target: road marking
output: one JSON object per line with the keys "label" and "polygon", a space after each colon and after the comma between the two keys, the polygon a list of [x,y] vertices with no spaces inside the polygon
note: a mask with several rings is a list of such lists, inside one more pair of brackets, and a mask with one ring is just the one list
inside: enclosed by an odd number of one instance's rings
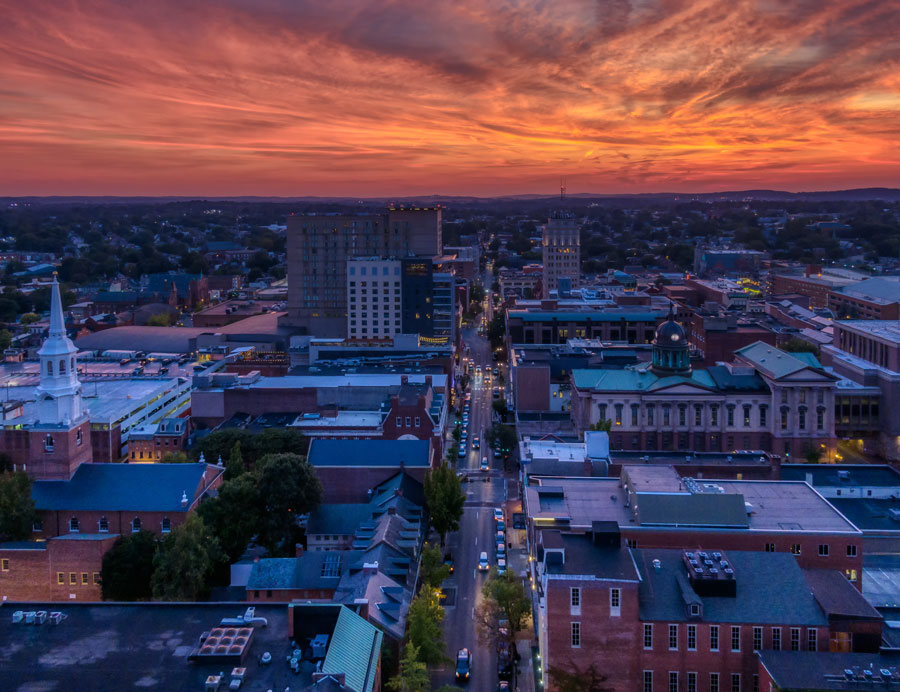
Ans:
{"label": "road marking", "polygon": [[473,580],[477,578],[477,569],[473,569]]}
{"label": "road marking", "polygon": [[475,537],[475,544],[476,546],[478,542],[478,538],[476,535]]}
{"label": "road marking", "polygon": [[475,613],[475,609],[473,606],[472,610],[472,614],[471,616],[474,621]]}
{"label": "road marking", "polygon": [[[479,512],[477,509],[476,511],[476,518],[477,520],[479,516]],[[476,539],[477,541],[477,536]]]}

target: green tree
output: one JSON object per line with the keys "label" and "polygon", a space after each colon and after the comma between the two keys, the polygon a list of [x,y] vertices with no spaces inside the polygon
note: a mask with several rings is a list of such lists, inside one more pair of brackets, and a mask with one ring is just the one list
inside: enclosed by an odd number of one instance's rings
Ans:
{"label": "green tree", "polygon": [[207,462],[215,462],[220,456],[224,459],[229,457],[232,449],[237,442],[241,442],[242,450],[245,457],[245,461],[249,462],[248,447],[252,446],[253,433],[244,429],[228,428],[223,430],[212,432],[196,442],[190,450],[193,458],[197,461],[202,453]]}
{"label": "green tree", "polygon": [[514,427],[509,425],[495,424],[488,431],[486,436],[489,446],[497,449],[504,454],[509,454],[514,451],[518,443],[518,439]]}
{"label": "green tree", "polygon": [[152,596],[151,582],[155,555],[158,547],[157,539],[150,531],[141,531],[134,534],[120,537],[103,557],[101,571],[101,592],[103,600],[126,601],[143,601],[150,600]]}
{"label": "green tree", "polygon": [[572,662],[564,668],[557,666],[551,666],[547,672],[553,688],[570,692],[614,692],[614,688],[604,685],[608,678],[598,670],[595,662],[591,662],[587,669],[580,669]]}
{"label": "green tree", "polygon": [[264,523],[261,534],[261,543],[274,552],[285,549],[292,550],[299,537],[298,519],[300,515],[309,513],[320,504],[323,492],[322,485],[313,468],[302,455],[288,453],[267,455],[258,461],[258,488],[265,507]]}
{"label": "green tree", "polygon": [[0,541],[21,541],[30,538],[33,525],[37,519],[37,515],[32,497],[32,480],[22,471],[8,472],[0,474]]}
{"label": "green tree", "polygon": [[483,599],[493,601],[508,620],[511,635],[521,631],[531,616],[532,604],[519,577],[508,571],[501,575],[494,570],[482,588]]}
{"label": "green tree", "polygon": [[22,325],[29,325],[40,320],[40,316],[34,312],[30,312],[22,315],[20,321]]}
{"label": "green tree", "polygon": [[419,648],[409,642],[404,648],[397,675],[388,682],[387,687],[396,692],[430,692],[431,688],[430,676],[425,662],[420,659]]}
{"label": "green tree", "polygon": [[231,450],[224,475],[225,480],[235,479],[244,473],[245,469],[241,449],[241,441],[237,440]]}
{"label": "green tree", "polygon": [[459,478],[447,462],[443,462],[438,468],[431,470],[425,475],[424,492],[431,525],[437,530],[441,537],[441,546],[443,546],[447,532],[457,530],[464,510],[465,496]]}
{"label": "green tree", "polygon": [[415,646],[418,650],[420,660],[429,666],[436,666],[447,662],[441,624],[444,616],[444,611],[439,602],[438,591],[431,589],[422,589],[410,604],[407,617],[409,645]]}
{"label": "green tree", "polygon": [[439,588],[442,583],[450,576],[450,566],[443,564],[442,552],[439,545],[433,545],[426,542],[421,553],[419,573],[421,583],[423,588]]}
{"label": "green tree", "polygon": [[184,451],[173,451],[165,454],[161,459],[161,463],[188,463],[192,461]]}
{"label": "green tree", "polygon": [[309,439],[298,430],[290,428],[268,428],[252,438],[252,451],[256,460],[266,455],[288,453],[296,455],[307,455],[309,446]]}
{"label": "green tree", "polygon": [[160,600],[179,601],[196,601],[208,591],[209,581],[215,568],[225,557],[217,539],[205,525],[203,520],[197,513],[191,513],[184,524],[175,528],[162,542],[153,560],[154,572],[151,580],[153,597]]}
{"label": "green tree", "polygon": [[216,498],[206,500],[200,504],[198,512],[217,539],[228,560],[233,562],[241,557],[253,537],[261,533],[265,522],[264,511],[264,502],[257,485],[259,476],[254,472],[248,472],[230,480],[226,480],[220,488]]}
{"label": "green tree", "polygon": [[804,451],[804,456],[808,464],[816,464],[820,462],[823,455],[821,449],[813,446],[809,444]]}
{"label": "green tree", "polygon": [[150,316],[147,321],[147,326],[168,327],[172,322],[170,313],[158,313]]}
{"label": "green tree", "polygon": [[500,416],[503,421],[506,421],[509,411],[506,401],[504,399],[500,399],[492,402],[492,407],[495,412]]}
{"label": "green tree", "polygon": [[0,329],[0,351],[4,350],[10,347],[12,340],[12,335],[10,331],[6,329]]}
{"label": "green tree", "polygon": [[795,337],[793,337],[779,346],[780,350],[787,352],[806,352],[814,354],[818,357],[819,351],[818,347],[802,339]]}
{"label": "green tree", "polygon": [[599,420],[595,423],[590,425],[588,428],[591,431],[611,432],[612,426],[612,421],[609,419],[605,419],[603,420]]}

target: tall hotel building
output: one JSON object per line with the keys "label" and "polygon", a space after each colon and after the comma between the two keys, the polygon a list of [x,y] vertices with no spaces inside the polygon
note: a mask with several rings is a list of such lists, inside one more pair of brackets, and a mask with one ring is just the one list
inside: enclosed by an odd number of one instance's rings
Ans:
{"label": "tall hotel building", "polygon": [[[352,322],[348,290],[350,281],[349,270],[355,263],[347,261],[355,258],[400,260],[406,258],[421,258],[429,263],[442,252],[441,223],[441,207],[426,208],[390,208],[384,214],[290,216],[287,221],[288,281],[289,285],[287,313],[280,324],[302,334],[324,337],[351,337]],[[384,330],[383,286],[379,285],[378,335]],[[389,330],[396,330],[396,316],[389,311]],[[357,330],[362,328],[362,309],[357,311]],[[374,305],[370,288],[366,286],[369,308]],[[379,282],[384,280],[384,267],[380,267]],[[366,324],[373,336],[374,325]]]}
{"label": "tall hotel building", "polygon": [[580,231],[575,217],[569,213],[560,211],[553,214],[548,220],[542,231],[543,281],[544,295],[549,297],[550,291],[558,290],[560,278],[569,279],[568,288],[575,288],[579,286],[580,280]]}

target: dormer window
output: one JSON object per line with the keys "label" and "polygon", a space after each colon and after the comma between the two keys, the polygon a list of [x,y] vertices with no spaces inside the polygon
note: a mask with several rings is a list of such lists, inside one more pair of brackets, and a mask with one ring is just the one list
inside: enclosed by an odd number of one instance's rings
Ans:
{"label": "dormer window", "polygon": [[700,605],[695,603],[691,603],[689,610],[690,616],[696,618],[702,616],[702,610]]}

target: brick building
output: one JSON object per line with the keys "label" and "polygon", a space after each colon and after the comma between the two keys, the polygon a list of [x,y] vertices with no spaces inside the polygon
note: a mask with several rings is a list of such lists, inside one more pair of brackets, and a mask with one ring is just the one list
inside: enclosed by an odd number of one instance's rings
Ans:
{"label": "brick building", "polygon": [[189,429],[189,418],[166,418],[156,423],[151,423],[132,430],[129,436],[129,458],[132,462],[151,461],[159,461],[169,453],[177,453],[183,451],[187,444]]}
{"label": "brick building", "polygon": [[538,615],[537,626],[545,688],[555,690],[553,670],[582,674],[593,665],[613,690],[716,692],[758,690],[757,651],[841,651],[878,652],[883,619],[839,573],[827,570],[802,570],[790,554],[733,550],[707,550],[701,543],[686,551],[660,548],[632,549],[622,546],[617,529],[598,523],[589,534],[578,536],[545,529],[538,532],[534,564]]}

